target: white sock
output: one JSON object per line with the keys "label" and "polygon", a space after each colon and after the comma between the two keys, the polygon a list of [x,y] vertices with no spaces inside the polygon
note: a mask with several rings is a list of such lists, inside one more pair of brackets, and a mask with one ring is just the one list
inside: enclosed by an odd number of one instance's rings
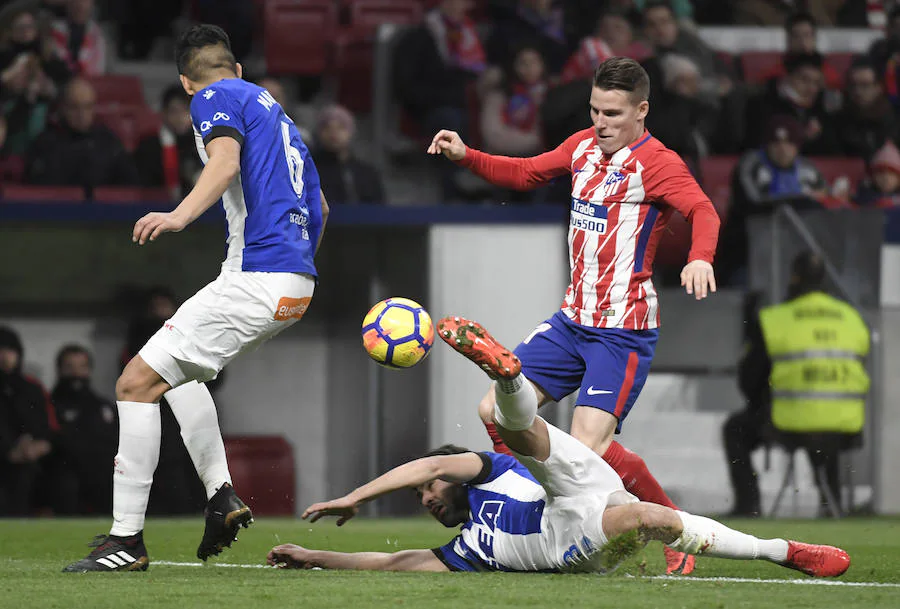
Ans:
{"label": "white sock", "polygon": [[683,523],[683,531],[680,537],[669,545],[672,549],[690,554],[701,554],[715,557],[747,560],[762,559],[781,564],[787,559],[788,543],[782,539],[761,539],[732,529],[712,519],[677,511]]}
{"label": "white sock", "polygon": [[520,373],[513,379],[499,379],[495,385],[496,402],[494,416],[498,425],[510,431],[522,431],[530,428],[537,414],[538,404],[537,395],[532,384]]}
{"label": "white sock", "polygon": [[180,426],[182,438],[201,480],[205,487],[208,500],[225,483],[231,483],[231,479],[214,401],[206,385],[195,381],[191,381],[166,392],[164,396],[171,408]]}
{"label": "white sock", "polygon": [[113,524],[109,534],[117,536],[130,536],[142,531],[154,473],[159,459],[161,432],[161,421],[158,403],[149,403],[118,401],[117,405],[119,417],[119,440],[118,451],[114,461],[113,484]]}

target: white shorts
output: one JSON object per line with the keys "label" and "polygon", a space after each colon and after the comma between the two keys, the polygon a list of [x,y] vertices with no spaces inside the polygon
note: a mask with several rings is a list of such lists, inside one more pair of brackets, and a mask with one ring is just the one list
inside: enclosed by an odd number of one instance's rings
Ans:
{"label": "white shorts", "polygon": [[[550,440],[550,456],[543,462],[527,456],[515,455],[544,488],[548,498],[542,519],[541,534],[537,536],[519,536],[510,540],[530,547],[508,548],[521,556],[536,553],[544,556],[534,556],[533,564],[546,564],[548,568],[556,568],[574,571],[604,571],[605,558],[602,551],[608,541],[602,527],[603,514],[607,507],[637,502],[638,498],[626,491],[618,474],[598,455],[574,437],[547,423],[547,428]],[[509,564],[505,560],[514,560],[513,556],[499,556],[495,545],[495,556],[501,564]]]}
{"label": "white shorts", "polygon": [[181,305],[173,316],[150,339],[139,353],[143,360],[173,388],[192,380],[203,382],[214,379],[224,366],[240,354],[257,349],[260,345],[297,321],[303,316],[311,300],[315,285],[314,279],[307,274],[254,272],[223,270],[217,278]]}

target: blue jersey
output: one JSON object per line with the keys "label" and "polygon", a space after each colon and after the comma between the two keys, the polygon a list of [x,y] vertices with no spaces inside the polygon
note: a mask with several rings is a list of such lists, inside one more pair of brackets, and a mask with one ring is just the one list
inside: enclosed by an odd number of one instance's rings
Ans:
{"label": "blue jersey", "polygon": [[[523,538],[529,536],[539,536],[547,497],[544,489],[524,466],[511,456],[494,453],[478,453],[485,464],[481,474],[467,485],[471,519],[463,525],[459,535],[442,547],[432,551],[449,569],[459,571],[476,571],[497,570],[504,571],[523,570],[521,564],[513,565],[503,563],[495,554],[495,546],[518,546],[513,538]],[[525,557],[527,562],[534,562]]]}
{"label": "blue jersey", "polygon": [[231,184],[222,197],[227,223],[227,253],[223,268],[233,270],[316,274],[313,258],[322,226],[320,183],[314,163],[293,122],[265,89],[238,78],[220,80],[198,92],[191,101],[191,114],[199,154],[204,164],[209,160],[204,146],[217,137],[232,137],[241,144],[240,177]]}

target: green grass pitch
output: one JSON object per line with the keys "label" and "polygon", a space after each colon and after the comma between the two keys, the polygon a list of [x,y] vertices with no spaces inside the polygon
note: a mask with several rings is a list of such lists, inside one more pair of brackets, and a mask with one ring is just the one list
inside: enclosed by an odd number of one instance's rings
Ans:
{"label": "green grass pitch", "polygon": [[346,551],[388,551],[441,545],[454,534],[427,518],[370,520],[359,518],[338,529],[332,522],[309,523],[291,519],[259,519],[250,529],[241,531],[239,544],[201,567],[194,555],[202,530],[201,517],[174,520],[150,519],[144,534],[152,563],[147,573],[64,574],[59,571],[67,562],[83,557],[92,535],[106,531],[109,520],[0,520],[0,608],[162,608],[191,609],[203,607],[228,609],[266,607],[338,608],[405,607],[472,609],[484,607],[537,608],[603,607],[614,608],[746,608],[767,607],[863,609],[900,608],[900,518],[849,519],[838,521],[729,521],[730,525],[764,537],[778,536],[838,545],[850,552],[853,566],[831,586],[771,564],[700,558],[693,576],[674,578],[659,577],[664,571],[661,545],[653,543],[611,575],[473,574],[422,574],[298,571],[258,568],[270,546],[282,542]]}

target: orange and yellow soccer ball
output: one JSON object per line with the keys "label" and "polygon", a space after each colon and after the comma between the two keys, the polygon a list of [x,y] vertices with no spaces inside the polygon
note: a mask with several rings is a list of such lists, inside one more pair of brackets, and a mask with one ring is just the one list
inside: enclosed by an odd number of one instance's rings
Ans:
{"label": "orange and yellow soccer ball", "polygon": [[362,329],[363,345],[370,357],[378,363],[386,367],[396,369],[412,367],[425,358],[434,342],[434,329],[432,319],[426,310],[416,302],[406,298],[392,297],[379,302],[371,308],[363,320]]}

